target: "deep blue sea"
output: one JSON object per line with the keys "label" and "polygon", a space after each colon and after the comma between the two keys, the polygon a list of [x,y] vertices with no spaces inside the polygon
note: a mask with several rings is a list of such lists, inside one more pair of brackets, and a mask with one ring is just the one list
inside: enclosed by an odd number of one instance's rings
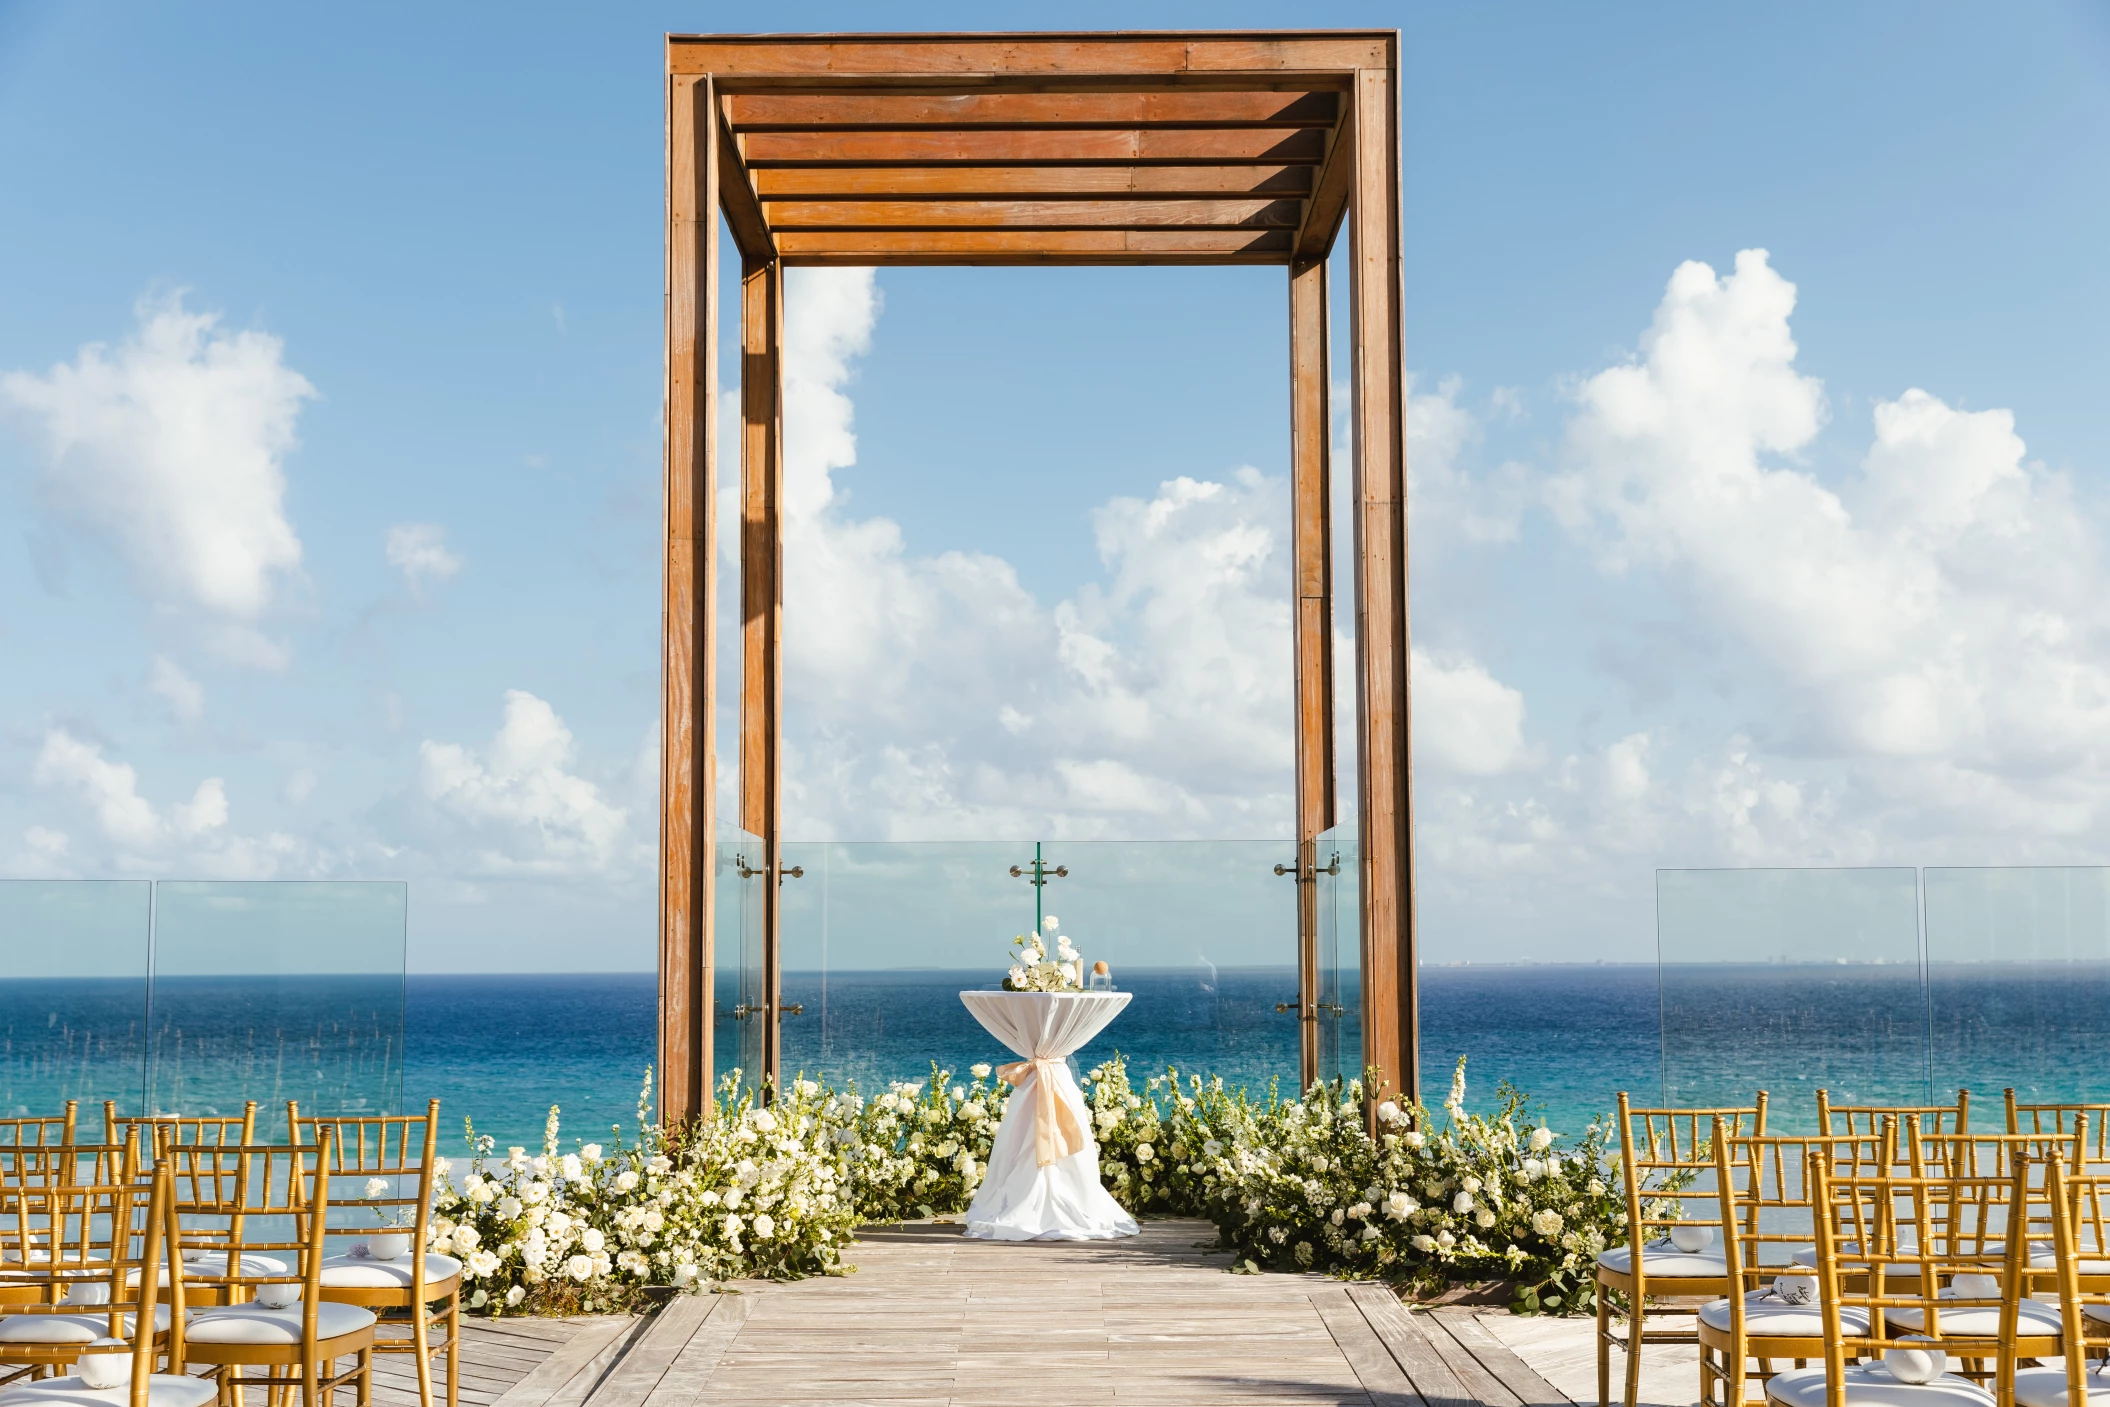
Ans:
{"label": "deep blue sea", "polygon": [[[1576,1133],[1624,1088],[1647,1102],[1728,1100],[1764,1084],[1789,1124],[1825,1085],[1843,1102],[1916,1101],[1969,1084],[1991,1116],[2006,1085],[2029,1097],[2110,1099],[2110,967],[2072,964],[2050,967],[1932,969],[1923,987],[1915,969],[1710,966],[1700,972],[1640,965],[1423,968],[1423,1095],[1439,1103],[1458,1055],[1469,1056],[1468,1104],[1488,1108],[1500,1079],[1526,1090],[1556,1131]],[[0,979],[0,1113],[54,1108],[67,1097],[206,1112],[258,1097],[274,1121],[290,1097],[311,1108],[349,1109],[440,1098],[451,1143],[465,1114],[501,1145],[537,1143],[549,1105],[561,1105],[566,1145],[633,1121],[639,1081],[654,1057],[655,982],[649,974],[376,978],[162,978],[148,1014],[142,980]],[[790,1068],[863,1087],[1006,1057],[967,1014],[956,993],[992,985],[989,972],[786,973],[785,1053]],[[1131,1007],[1077,1058],[1086,1067],[1119,1050],[1137,1077],[1173,1065],[1258,1090],[1296,1080],[1296,1021],[1273,1008],[1294,995],[1294,974],[1285,968],[1124,972]],[[745,1022],[719,1021],[719,1069],[740,1064]],[[1352,989],[1337,1037],[1352,1067],[1359,1042]]]}

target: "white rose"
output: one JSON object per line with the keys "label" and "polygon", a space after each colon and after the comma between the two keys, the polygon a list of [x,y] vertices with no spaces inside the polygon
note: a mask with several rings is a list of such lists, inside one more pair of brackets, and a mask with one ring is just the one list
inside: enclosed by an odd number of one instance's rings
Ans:
{"label": "white rose", "polygon": [[1433,1251],[1436,1247],[1436,1243],[1433,1238],[1425,1234],[1413,1236],[1411,1243],[1415,1249],[1426,1253]]}
{"label": "white rose", "polygon": [[1530,1137],[1530,1145],[1535,1150],[1543,1150],[1550,1146],[1555,1137],[1551,1130],[1543,1126],[1534,1130]]}
{"label": "white rose", "polygon": [[1398,1120],[1400,1113],[1400,1108],[1396,1101],[1385,1100],[1378,1105],[1376,1113],[1379,1121],[1388,1124]]}
{"label": "white rose", "polygon": [[626,1193],[632,1190],[637,1186],[640,1179],[636,1171],[631,1169],[627,1169],[617,1176],[614,1183],[615,1189],[619,1192]]}
{"label": "white rose", "polygon": [[1549,1208],[1535,1213],[1531,1219],[1532,1230],[1539,1235],[1549,1239],[1558,1236],[1563,1229],[1564,1222],[1560,1213]]}
{"label": "white rose", "polygon": [[499,1257],[487,1250],[476,1250],[468,1257],[467,1270],[472,1277],[486,1277],[496,1272],[500,1264]]}
{"label": "white rose", "polygon": [[501,1216],[508,1220],[516,1219],[520,1216],[522,1209],[522,1203],[519,1198],[512,1196],[507,1196],[497,1200],[496,1209]]}
{"label": "white rose", "polygon": [[766,1213],[758,1213],[752,1223],[753,1235],[758,1239],[767,1239],[772,1236],[775,1228],[774,1220]]}
{"label": "white rose", "polygon": [[1495,1226],[1496,1218],[1492,1210],[1482,1209],[1475,1216],[1476,1224],[1483,1229]]}
{"label": "white rose", "polygon": [[986,1063],[976,1063],[970,1067],[970,1072],[977,1080],[989,1078],[992,1067]]}
{"label": "white rose", "polygon": [[722,1226],[723,1234],[730,1238],[738,1236],[746,1224],[738,1214],[729,1214],[723,1219]]}
{"label": "white rose", "polygon": [[1401,1137],[1408,1147],[1418,1149],[1424,1146],[1426,1140],[1424,1134],[1418,1131],[1409,1131]]}
{"label": "white rose", "polygon": [[774,1114],[769,1109],[754,1109],[750,1115],[750,1120],[754,1128],[763,1133],[770,1133],[776,1130],[778,1122]]}
{"label": "white rose", "polygon": [[526,1296],[526,1291],[523,1286],[515,1285],[508,1290],[504,1298],[506,1304],[510,1307],[519,1305]]}
{"label": "white rose", "polygon": [[579,1156],[574,1154],[565,1154],[559,1163],[561,1175],[567,1182],[578,1181],[583,1177],[583,1168]]}
{"label": "white rose", "polygon": [[1334,1226],[1339,1226],[1343,1224],[1345,1214],[1342,1208],[1335,1208],[1331,1213],[1329,1219]]}
{"label": "white rose", "polygon": [[451,1240],[457,1254],[465,1256],[476,1249],[480,1242],[480,1235],[473,1226],[465,1223],[457,1226],[452,1233]]}
{"label": "white rose", "polygon": [[1473,1200],[1470,1192],[1460,1191],[1453,1200],[1452,1206],[1453,1212],[1462,1214],[1469,1212],[1473,1209]]}
{"label": "white rose", "polygon": [[589,1227],[581,1235],[580,1242],[584,1250],[590,1254],[598,1254],[604,1249],[606,1242],[605,1234],[598,1229]]}
{"label": "white rose", "polygon": [[1147,1163],[1153,1159],[1155,1155],[1154,1147],[1148,1142],[1138,1144],[1137,1153],[1139,1162]]}
{"label": "white rose", "polygon": [[565,1271],[573,1279],[582,1282],[590,1278],[595,1270],[592,1258],[582,1254],[575,1254],[566,1262]]}
{"label": "white rose", "polygon": [[582,1146],[579,1156],[588,1162],[596,1162],[601,1160],[603,1152],[602,1146],[596,1143],[590,1143]]}
{"label": "white rose", "polygon": [[543,1202],[549,1196],[549,1188],[546,1182],[538,1180],[531,1180],[520,1189],[520,1196],[529,1206]]}

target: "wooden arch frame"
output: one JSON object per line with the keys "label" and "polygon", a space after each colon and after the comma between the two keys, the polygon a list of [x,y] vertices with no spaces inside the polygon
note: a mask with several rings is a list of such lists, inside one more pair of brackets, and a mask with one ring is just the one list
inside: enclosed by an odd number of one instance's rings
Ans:
{"label": "wooden arch frame", "polygon": [[1288,267],[1294,506],[1296,813],[1303,1076],[1317,1065],[1316,837],[1335,823],[1326,259],[1344,223],[1350,238],[1351,365],[1363,1058],[1394,1091],[1419,1092],[1410,777],[1398,39],[1396,31],[968,35],[668,36],[667,45],[666,479],[659,922],[661,1111],[670,1120],[709,1117],[712,1090],[715,563],[720,215],[736,244],[742,267],[740,820],[764,845],[765,1073],[774,1074],[778,1053],[782,570],[781,550],[783,269],[788,265],[1277,264]]}

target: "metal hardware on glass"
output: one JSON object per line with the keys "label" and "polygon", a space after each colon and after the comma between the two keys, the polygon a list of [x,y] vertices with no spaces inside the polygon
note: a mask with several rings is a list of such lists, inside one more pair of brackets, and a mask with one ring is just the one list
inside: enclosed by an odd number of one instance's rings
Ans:
{"label": "metal hardware on glass", "polygon": [[1317,1009],[1326,1013],[1337,1019],[1341,1018],[1345,1013],[1345,1008],[1337,1004],[1319,1003]]}
{"label": "metal hardware on glass", "polygon": [[742,1003],[735,1006],[731,1013],[735,1020],[743,1020],[752,1015],[759,1015],[765,1009],[761,1006]]}
{"label": "metal hardware on glass", "polygon": [[779,873],[781,878],[785,877],[794,878],[803,878],[804,871],[802,866],[791,866],[789,867],[781,867]]}
{"label": "metal hardware on glass", "polygon": [[1314,868],[1309,875],[1300,873],[1295,865],[1277,864],[1273,866],[1273,873],[1278,876],[1294,876],[1301,882],[1315,879],[1317,875],[1339,876],[1340,870],[1340,855],[1336,852],[1326,868]]}
{"label": "metal hardware on glass", "polygon": [[1341,870],[1341,855],[1336,851],[1332,857],[1329,866],[1316,872],[1338,877]]}
{"label": "metal hardware on glass", "polygon": [[1040,933],[1044,915],[1044,888],[1051,878],[1067,878],[1069,873],[1065,865],[1049,866],[1044,862],[1041,843],[1036,841],[1034,858],[1029,866],[1009,866],[1009,874],[1016,878],[1025,878],[1034,886],[1036,911],[1035,922],[1035,932]]}
{"label": "metal hardware on glass", "polygon": [[750,867],[746,862],[743,855],[735,855],[735,871],[743,879],[755,877],[765,874],[767,870]]}
{"label": "metal hardware on glass", "polygon": [[1295,1011],[1299,1010],[1298,1003],[1293,1002],[1278,1002],[1275,1006],[1275,1010],[1279,1013],[1283,1013]]}
{"label": "metal hardware on glass", "polygon": [[780,1015],[789,1016],[803,1015],[803,1004],[785,1004],[779,1007]]}

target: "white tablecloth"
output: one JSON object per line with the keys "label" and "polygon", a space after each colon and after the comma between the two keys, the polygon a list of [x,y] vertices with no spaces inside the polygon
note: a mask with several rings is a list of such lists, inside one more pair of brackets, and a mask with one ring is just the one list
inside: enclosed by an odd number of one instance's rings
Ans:
{"label": "white tablecloth", "polygon": [[[1022,993],[980,991],[960,993],[962,1001],[986,1030],[1027,1061],[1046,1061],[1022,1076],[994,1139],[985,1177],[967,1214],[967,1237],[1002,1240],[1090,1240],[1136,1235],[1138,1225],[1101,1186],[1090,1114],[1077,1084],[1062,1059],[1095,1037],[1131,999],[1128,993]],[[1056,1098],[1068,1106],[1083,1134],[1081,1149],[1043,1167],[1039,1161],[1039,1080],[1051,1079]]]}

